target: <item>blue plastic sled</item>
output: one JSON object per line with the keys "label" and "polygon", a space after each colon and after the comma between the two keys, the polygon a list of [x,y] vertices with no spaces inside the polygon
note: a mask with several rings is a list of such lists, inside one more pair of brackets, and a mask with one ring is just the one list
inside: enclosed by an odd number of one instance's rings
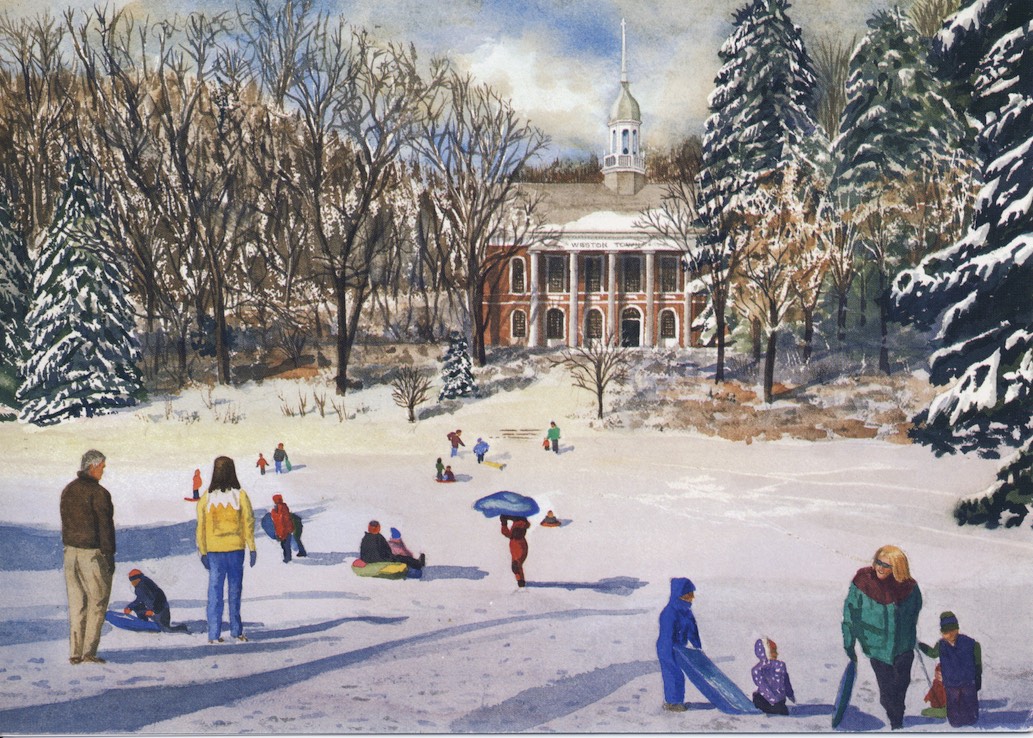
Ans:
{"label": "blue plastic sled", "polygon": [[[274,540],[278,540],[275,533],[275,528],[271,517],[271,513],[267,512],[262,518],[260,523],[263,530],[268,536]],[[296,514],[291,513],[296,535],[301,536],[303,528],[300,518]],[[292,535],[291,540],[292,547],[294,551],[298,551],[298,546],[296,537]]]}
{"label": "blue plastic sled", "polygon": [[703,696],[720,711],[727,714],[752,714],[761,712],[752,702],[701,650],[675,645],[674,652],[676,661],[690,681]]}
{"label": "blue plastic sled", "polygon": [[850,660],[845,669],[838,688],[833,710],[831,726],[834,728],[838,727],[844,716],[850,701],[857,670],[857,661]]}
{"label": "blue plastic sled", "polygon": [[500,491],[479,499],[473,504],[474,509],[490,518],[504,514],[506,515],[526,517],[537,514],[540,510],[539,506],[532,498],[510,491]]}
{"label": "blue plastic sled", "polygon": [[134,615],[127,615],[121,612],[113,611],[107,611],[105,614],[105,620],[114,626],[124,630],[143,632],[160,632],[160,627],[158,623],[150,620],[142,620]]}

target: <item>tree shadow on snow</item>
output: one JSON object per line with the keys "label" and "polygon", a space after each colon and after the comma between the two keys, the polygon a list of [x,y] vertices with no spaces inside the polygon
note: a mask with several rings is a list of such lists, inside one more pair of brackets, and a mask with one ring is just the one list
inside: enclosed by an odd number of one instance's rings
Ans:
{"label": "tree shadow on snow", "polygon": [[430,581],[440,579],[456,579],[477,580],[484,579],[489,573],[476,567],[446,566],[428,566],[423,569],[422,581]]}
{"label": "tree shadow on snow", "polygon": [[569,590],[584,589],[589,589],[600,593],[627,596],[631,594],[637,589],[646,586],[647,582],[631,577],[613,577],[600,580],[594,583],[584,582],[550,582],[528,581],[526,585],[529,588],[557,588]]}
{"label": "tree shadow on snow", "polygon": [[[265,693],[280,694],[297,684],[337,670],[379,662],[390,669],[397,649],[440,641],[443,654],[449,649],[447,641],[455,637],[493,628],[527,624],[528,620],[571,619],[586,617],[641,617],[650,611],[640,609],[622,610],[577,609],[508,617],[442,628],[417,635],[379,643],[349,651],[333,653],[313,660],[250,673],[243,679],[226,679],[200,672],[198,681],[179,685],[120,686],[94,695],[0,710],[0,724],[6,733],[61,734],[99,734],[117,732],[137,732],[148,726]],[[608,667],[572,680],[566,692],[575,704],[584,701],[589,689],[603,697],[636,676],[658,670],[655,660]],[[279,646],[292,652],[297,643],[286,640],[279,644],[225,644],[200,647],[194,651],[209,656],[214,652],[247,654],[255,645]],[[114,661],[127,652],[105,651],[104,657]],[[552,709],[565,709],[553,699],[548,701]],[[548,694],[556,688],[550,685],[544,692]],[[145,654],[143,649],[131,653]],[[505,730],[514,730],[512,723]]]}
{"label": "tree shadow on snow", "polygon": [[0,646],[5,646],[54,640],[67,639],[69,634],[69,624],[67,618],[60,620],[22,620],[0,621]]}
{"label": "tree shadow on snow", "polygon": [[528,689],[499,704],[482,707],[452,722],[449,731],[456,733],[515,733],[533,731],[535,727],[585,708],[613,693],[628,683],[644,675],[659,671],[658,663],[654,660],[609,665],[589,672],[549,682],[544,686]]}

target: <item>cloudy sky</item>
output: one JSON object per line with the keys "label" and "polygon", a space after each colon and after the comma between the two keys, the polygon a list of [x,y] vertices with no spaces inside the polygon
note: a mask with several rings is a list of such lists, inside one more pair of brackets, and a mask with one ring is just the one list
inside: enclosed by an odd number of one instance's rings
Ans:
{"label": "cloudy sky", "polygon": [[[316,0],[326,9],[384,39],[412,41],[423,56],[443,54],[508,95],[518,110],[553,138],[553,154],[584,154],[601,151],[605,143],[607,114],[619,88],[621,18],[627,21],[628,69],[632,91],[642,107],[644,145],[661,150],[688,133],[699,133],[707,113],[706,99],[719,66],[717,50],[730,32],[733,14],[746,0]],[[789,15],[802,27],[809,45],[826,36],[846,40],[864,33],[867,17],[894,4],[892,0],[794,0]],[[67,7],[88,8],[106,1],[116,7],[128,5],[135,14],[154,18],[204,9],[207,13],[234,9],[236,0],[0,0],[0,7],[16,15],[32,14],[45,7],[55,12]]]}

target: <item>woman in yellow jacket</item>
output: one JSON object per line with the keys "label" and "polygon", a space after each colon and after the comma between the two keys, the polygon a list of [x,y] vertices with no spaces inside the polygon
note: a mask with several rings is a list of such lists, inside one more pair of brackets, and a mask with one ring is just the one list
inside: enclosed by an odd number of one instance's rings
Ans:
{"label": "woman in yellow jacket", "polygon": [[233,460],[225,455],[215,459],[209,488],[197,504],[196,541],[202,564],[209,572],[207,615],[209,643],[223,642],[221,635],[224,586],[228,585],[230,635],[240,641],[246,641],[240,613],[243,575],[244,549],[250,549],[250,567],[255,565],[257,556],[254,538],[254,514],[250,500],[238,481]]}

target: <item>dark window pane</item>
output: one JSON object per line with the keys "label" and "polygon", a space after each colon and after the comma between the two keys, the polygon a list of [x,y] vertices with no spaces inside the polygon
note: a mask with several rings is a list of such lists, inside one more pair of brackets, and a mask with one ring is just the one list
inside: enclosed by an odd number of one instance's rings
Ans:
{"label": "dark window pane", "polygon": [[661,313],[660,320],[660,338],[676,338],[676,323],[674,313],[669,310],[665,310]]}
{"label": "dark window pane", "polygon": [[625,292],[637,292],[641,291],[641,269],[640,258],[637,256],[625,256],[622,260],[622,279],[623,277],[622,290]]}
{"label": "dark window pane", "polygon": [[547,311],[546,318],[546,337],[549,339],[562,339],[564,336],[564,315],[561,310],[553,308]]}
{"label": "dark window pane", "polygon": [[547,269],[547,290],[550,292],[565,292],[564,265],[564,257],[547,257],[546,263]]}
{"label": "dark window pane", "polygon": [[523,293],[525,290],[525,275],[524,264],[521,259],[515,259],[510,262],[511,266],[511,275],[512,287],[511,291],[514,293]]}
{"label": "dark window pane", "polygon": [[585,330],[586,338],[591,339],[601,339],[603,334],[602,330],[603,322],[602,312],[596,310],[590,310],[587,316]]}
{"label": "dark window pane", "polygon": [[660,262],[660,291],[665,293],[676,292],[678,289],[678,259],[675,257],[661,257]]}
{"label": "dark window pane", "polygon": [[602,257],[585,257],[585,288],[586,292],[602,292]]}
{"label": "dark window pane", "polygon": [[526,314],[522,311],[518,310],[513,312],[512,323],[512,336],[515,338],[522,338],[526,337],[527,326],[526,323]]}

